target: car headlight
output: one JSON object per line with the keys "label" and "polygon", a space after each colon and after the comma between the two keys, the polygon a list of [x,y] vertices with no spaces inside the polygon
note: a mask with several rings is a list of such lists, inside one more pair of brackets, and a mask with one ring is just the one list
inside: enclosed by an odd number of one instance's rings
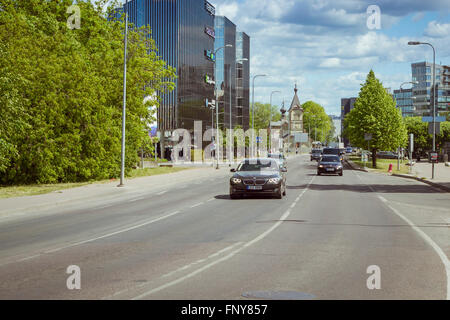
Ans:
{"label": "car headlight", "polygon": [[269,184],[278,184],[281,180],[281,178],[270,178],[268,181]]}
{"label": "car headlight", "polygon": [[338,169],[342,169],[342,165],[338,165],[337,168]]}
{"label": "car headlight", "polygon": [[323,165],[319,165],[319,168],[323,168],[324,166]]}
{"label": "car headlight", "polygon": [[241,179],[237,178],[231,178],[231,182],[234,184],[239,184],[243,181]]}

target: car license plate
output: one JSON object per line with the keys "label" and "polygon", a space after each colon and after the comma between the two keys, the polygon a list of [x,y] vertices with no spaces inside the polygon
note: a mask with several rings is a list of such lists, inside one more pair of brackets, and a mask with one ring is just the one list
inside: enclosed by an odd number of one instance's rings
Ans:
{"label": "car license plate", "polygon": [[326,168],[326,171],[333,171],[336,169],[332,168]]}
{"label": "car license plate", "polygon": [[250,190],[262,190],[262,186],[247,186],[247,189]]}

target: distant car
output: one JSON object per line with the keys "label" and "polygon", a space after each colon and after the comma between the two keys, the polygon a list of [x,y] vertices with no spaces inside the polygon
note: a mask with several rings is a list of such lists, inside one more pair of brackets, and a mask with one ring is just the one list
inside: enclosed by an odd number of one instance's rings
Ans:
{"label": "distant car", "polygon": [[398,154],[390,151],[378,151],[376,155],[377,158],[384,159],[396,159],[398,158]]}
{"label": "distant car", "polygon": [[322,155],[335,155],[339,157],[341,162],[344,158],[342,153],[341,155],[341,150],[338,148],[324,148],[322,151]]}
{"label": "distant car", "polygon": [[286,174],[287,170],[285,167],[281,167],[275,159],[269,158],[257,158],[253,159],[246,159],[241,162],[236,169],[229,170],[234,173],[230,180],[230,186],[229,190],[230,198],[235,199],[243,196],[247,194],[262,194],[274,196],[280,200],[286,193]]}
{"label": "distant car", "polygon": [[350,153],[349,154],[353,152],[353,151],[352,147],[347,147],[346,149],[346,153]]}
{"label": "distant car", "polygon": [[341,161],[339,156],[329,154],[331,155],[323,155],[321,159],[318,164],[317,171],[317,175],[320,175],[324,173],[329,174],[339,174],[341,177],[343,174],[343,165]]}
{"label": "distant car", "polygon": [[267,157],[270,158],[272,158],[276,160],[280,166],[280,167],[284,167],[287,168],[287,160],[284,155],[285,154],[279,153],[269,153]]}
{"label": "distant car", "polygon": [[320,159],[322,154],[322,150],[320,149],[313,149],[311,152],[310,161],[314,161],[312,160],[319,161]]}

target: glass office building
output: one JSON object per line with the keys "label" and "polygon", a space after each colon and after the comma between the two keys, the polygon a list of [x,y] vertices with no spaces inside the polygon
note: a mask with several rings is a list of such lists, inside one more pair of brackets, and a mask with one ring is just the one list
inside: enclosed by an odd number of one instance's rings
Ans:
{"label": "glass office building", "polygon": [[[231,124],[232,128],[236,122],[236,112],[235,108],[236,94],[236,25],[227,18],[223,16],[215,16],[215,31],[216,37],[215,41],[216,61],[216,66],[215,73],[217,96],[219,115],[219,128],[230,128],[230,113],[231,115]],[[226,45],[230,45],[233,47],[226,47]]]}
{"label": "glass office building", "polygon": [[214,84],[206,80],[214,78],[214,58],[213,54],[215,37],[214,26],[215,9],[207,0],[130,0],[126,6],[129,16],[129,21],[138,27],[149,25],[152,32],[151,37],[155,40],[160,57],[177,70],[176,89],[170,93],[161,95],[161,102],[158,111],[158,130],[163,134],[178,128],[183,128],[193,131],[195,119],[203,121],[203,130],[211,125],[212,111],[206,105],[206,99],[211,102],[214,98]]}
{"label": "glass office building", "polygon": [[[249,110],[250,100],[249,95],[250,73],[250,38],[245,32],[238,32],[236,35],[236,57],[237,61],[236,66],[236,112],[235,110],[236,118],[236,124],[241,126],[246,131],[249,127]],[[243,61],[242,59],[248,59]]]}
{"label": "glass office building", "polygon": [[[414,108],[414,115],[419,116],[432,116],[432,103],[433,94],[432,90],[433,78],[433,64],[427,62],[411,63],[412,75],[412,81],[417,81],[418,83],[413,86],[412,95],[414,98],[413,104]],[[437,98],[436,99],[436,115],[449,110],[450,94],[448,86],[444,81],[446,69],[446,66],[435,64],[436,74],[436,78],[435,78]]]}
{"label": "glass office building", "polygon": [[402,89],[400,90],[394,90],[394,100],[395,98],[397,108],[400,108],[403,117],[414,116],[414,111],[412,95],[412,89]]}

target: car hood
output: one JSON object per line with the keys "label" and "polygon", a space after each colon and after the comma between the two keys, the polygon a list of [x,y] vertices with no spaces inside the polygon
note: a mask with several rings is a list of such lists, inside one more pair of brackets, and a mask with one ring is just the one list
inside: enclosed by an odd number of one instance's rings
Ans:
{"label": "car hood", "polygon": [[335,162],[320,162],[319,165],[332,165],[336,166],[341,165],[341,163]]}
{"label": "car hood", "polygon": [[252,177],[263,178],[267,178],[280,177],[280,174],[276,171],[239,171],[234,174],[233,177],[238,178],[247,178]]}

